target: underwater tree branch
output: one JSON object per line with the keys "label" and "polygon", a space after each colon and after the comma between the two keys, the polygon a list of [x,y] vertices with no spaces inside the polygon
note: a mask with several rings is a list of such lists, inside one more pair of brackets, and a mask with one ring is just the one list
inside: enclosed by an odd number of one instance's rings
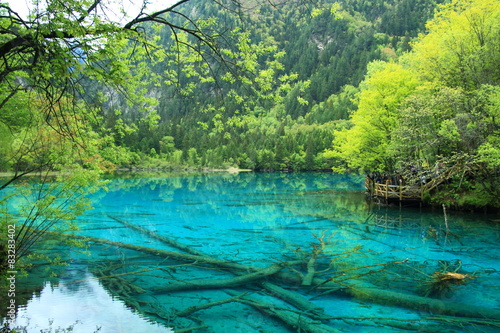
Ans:
{"label": "underwater tree branch", "polygon": [[[202,289],[213,289],[234,287],[254,282],[260,279],[277,273],[283,269],[286,265],[285,263],[277,263],[263,269],[247,274],[227,279],[209,279],[187,280],[177,283],[172,283],[166,286],[155,288],[152,291],[159,294],[175,291]],[[295,264],[300,263],[300,261],[295,262],[287,264]]]}
{"label": "underwater tree branch", "polygon": [[247,295],[248,294],[246,291],[245,293],[221,300],[213,302],[206,303],[199,305],[195,306],[191,306],[175,314],[178,316],[185,317],[189,316],[195,312],[215,306],[237,301],[242,297]]}
{"label": "underwater tree branch", "polygon": [[[306,314],[298,313],[290,309],[279,308],[275,305],[251,298],[247,296],[240,299],[239,302],[249,305],[255,308],[266,315],[277,318],[291,328],[298,332],[321,333],[340,333],[340,331],[324,324],[319,321],[311,319]],[[236,294],[232,291],[228,290],[227,293],[231,295]]]}

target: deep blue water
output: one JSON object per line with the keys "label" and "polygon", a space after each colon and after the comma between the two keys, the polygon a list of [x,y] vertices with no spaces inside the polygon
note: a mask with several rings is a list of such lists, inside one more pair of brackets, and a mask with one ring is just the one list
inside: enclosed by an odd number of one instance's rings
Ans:
{"label": "deep blue water", "polygon": [[[424,210],[418,207],[382,207],[367,203],[363,191],[363,178],[330,174],[265,174],[242,173],[238,174],[206,174],[186,176],[169,175],[152,178],[112,179],[108,185],[108,191],[94,194],[94,209],[79,219],[82,235],[151,248],[183,252],[119,222],[124,221],[177,241],[209,256],[244,265],[265,268],[275,263],[301,260],[302,264],[283,268],[299,280],[291,281],[270,277],[264,279],[297,294],[324,309],[327,319],[323,320],[323,326],[343,332],[403,332],[409,329],[428,332],[494,332],[499,330],[498,322],[470,319],[459,316],[442,317],[440,313],[426,311],[416,307],[387,305],[376,299],[356,298],[345,289],[368,288],[429,297],[436,300],[500,311],[499,269],[499,217],[447,212],[448,230],[442,210]],[[30,326],[30,332],[38,332],[51,318],[53,327],[67,327],[74,323],[73,332],[92,332],[100,327],[99,332],[167,332],[172,329],[200,326],[208,327],[193,332],[291,332],[300,331],[247,304],[232,302],[200,310],[190,318],[176,316],[180,311],[192,306],[229,298],[230,290],[292,313],[300,318],[301,311],[264,291],[262,285],[255,282],[229,288],[199,289],[186,291],[160,292],[159,288],[184,281],[199,279],[230,279],[236,275],[216,265],[207,265],[191,260],[181,261],[105,244],[92,243],[89,256],[71,252],[74,262],[65,268],[60,280],[51,280],[33,271],[30,281],[45,281],[45,286],[19,311],[18,324]],[[466,275],[464,283],[437,290],[426,284],[436,272],[451,272]],[[315,281],[311,286],[301,286],[301,279],[307,274],[307,263],[316,250]],[[337,290],[322,289],[316,283],[330,278],[340,283]]]}

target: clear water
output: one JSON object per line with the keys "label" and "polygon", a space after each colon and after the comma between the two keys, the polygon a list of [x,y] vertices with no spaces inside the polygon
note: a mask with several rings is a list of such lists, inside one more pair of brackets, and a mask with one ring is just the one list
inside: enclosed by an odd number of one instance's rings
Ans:
{"label": "clear water", "polygon": [[[365,202],[361,178],[328,174],[243,174],[211,174],[111,180],[108,192],[95,194],[94,209],[80,219],[83,235],[151,248],[183,252],[119,221],[135,225],[177,241],[208,256],[243,265],[264,268],[278,262],[303,261],[282,269],[297,278],[291,281],[271,276],[261,279],[287,289],[324,310],[323,326],[314,326],[314,332],[404,332],[408,330],[427,332],[496,332],[500,330],[500,299],[499,278],[500,264],[498,260],[500,231],[498,217],[448,212],[446,218],[441,210],[429,211],[414,207],[378,207]],[[29,332],[38,332],[49,324],[52,328],[73,326],[73,332],[168,332],[172,329],[206,326],[193,332],[300,332],[308,330],[287,325],[264,310],[239,302],[226,303],[199,310],[189,317],[176,316],[188,307],[221,300],[244,293],[265,308],[271,306],[294,316],[292,320],[302,321],[303,311],[270,294],[258,282],[228,287],[161,292],[162,287],[188,280],[232,279],[236,274],[216,265],[208,265],[190,260],[182,261],[106,244],[92,243],[90,256],[72,253],[73,263],[65,268],[61,278],[54,280],[32,271],[25,285],[38,284],[42,286],[19,311],[17,324],[29,327]],[[371,290],[393,291],[401,295],[426,295],[432,300],[497,311],[484,316],[489,318],[475,319],[424,310],[422,306],[398,306],[378,296],[367,297],[359,294],[367,288]],[[467,277],[460,283],[431,287],[432,276],[437,272],[459,273]],[[316,280],[309,286],[302,286],[301,281],[308,271],[307,265],[313,252],[317,253],[314,265]],[[322,289],[329,284],[317,285],[328,279],[339,282],[334,289]]]}

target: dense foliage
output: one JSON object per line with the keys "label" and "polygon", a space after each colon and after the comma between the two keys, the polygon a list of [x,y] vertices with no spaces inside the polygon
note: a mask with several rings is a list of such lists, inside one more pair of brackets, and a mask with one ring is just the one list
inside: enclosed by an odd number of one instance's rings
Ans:
{"label": "dense foliage", "polygon": [[358,170],[408,174],[410,169],[418,170],[418,177],[436,178],[447,172],[447,181],[440,190],[429,199],[434,202],[442,202],[458,206],[498,206],[500,178],[500,157],[499,142],[500,126],[498,119],[500,108],[500,6],[496,0],[480,0],[470,1],[456,0],[440,6],[436,16],[427,23],[428,34],[422,34],[414,44],[411,52],[394,61],[372,63],[368,75],[360,86],[356,110],[351,117],[351,127],[336,132],[333,150],[328,156],[339,158],[348,167]]}
{"label": "dense foliage", "polygon": [[[334,130],[344,128],[350,112],[356,109],[354,101],[370,61],[395,59],[411,49],[410,41],[425,30],[425,21],[431,18],[437,1],[355,1],[341,3],[326,1],[308,3],[286,2],[277,7],[270,4],[239,11],[237,17],[233,12],[221,11],[213,1],[196,1],[185,12],[196,13],[210,29],[231,31],[219,50],[225,57],[225,66],[204,57],[205,48],[199,48],[200,53],[184,52],[179,57],[181,63],[157,62],[153,67],[155,76],[150,79],[149,95],[157,98],[159,103],[154,112],[155,122],[151,122],[152,114],[142,114],[123,104],[107,105],[103,110],[106,122],[114,133],[116,144],[129,147],[132,153],[122,166],[148,166],[152,168],[206,167],[213,168],[232,166],[262,170],[328,170],[335,164],[333,159],[325,157],[324,150],[331,147]],[[180,36],[173,36],[168,29],[160,29],[158,43],[164,47],[165,52],[172,52],[173,41],[178,40]],[[181,79],[174,84],[167,78],[172,73],[179,75]],[[227,65],[233,65],[239,72],[227,71]],[[116,129],[117,120],[128,130]]]}
{"label": "dense foliage", "polygon": [[[118,23],[101,14],[106,12],[105,2],[51,1],[48,10],[39,10],[31,20],[24,20],[7,6],[2,6],[1,55],[0,169],[14,171],[14,176],[4,186],[32,171],[60,170],[78,168],[98,172],[110,166],[161,168],[218,168],[231,166],[262,170],[345,170],[405,173],[411,166],[434,173],[436,165],[447,167],[460,161],[465,166],[457,172],[459,191],[439,199],[488,206],[496,195],[499,162],[497,117],[499,100],[498,83],[499,79],[498,6],[492,1],[372,0],[264,3],[230,2],[223,6],[219,2],[207,1],[182,1],[165,10],[148,15],[143,7],[137,16]],[[465,199],[464,188],[478,192]]]}

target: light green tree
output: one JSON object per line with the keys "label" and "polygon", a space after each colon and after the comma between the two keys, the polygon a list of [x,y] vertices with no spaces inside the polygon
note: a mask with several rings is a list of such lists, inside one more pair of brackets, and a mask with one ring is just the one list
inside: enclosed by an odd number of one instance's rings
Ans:
{"label": "light green tree", "polygon": [[[94,192],[105,183],[99,180],[102,171],[110,167],[110,163],[101,157],[100,151],[105,143],[90,126],[74,113],[78,110],[73,106],[59,109],[51,119],[47,119],[37,106],[44,104],[37,100],[22,105],[22,110],[31,107],[28,118],[23,121],[23,126],[14,127],[2,138],[4,157],[11,175],[3,178],[0,184],[2,216],[1,225],[2,244],[7,244],[3,238],[8,234],[4,232],[8,226],[16,230],[15,239],[17,269],[21,269],[35,246],[41,241],[46,239],[47,230],[70,231],[75,229],[74,220],[91,206],[86,195]],[[2,247],[1,266],[5,269],[6,250]],[[59,131],[57,125],[64,121],[66,128],[64,132]],[[93,113],[82,107],[78,112]],[[3,108],[7,111],[10,107],[8,101]],[[36,176],[35,178],[25,178],[26,174]],[[2,126],[8,126],[9,122],[5,121]],[[60,100],[59,107],[63,106],[64,102]],[[19,97],[26,93],[20,92]]]}
{"label": "light green tree", "polygon": [[500,7],[497,0],[454,0],[440,6],[434,18],[428,24],[428,33],[420,36],[413,46],[413,51],[402,57],[395,64],[372,63],[367,78],[360,86],[356,110],[351,115],[350,128],[335,132],[334,148],[329,155],[338,159],[344,164],[338,170],[346,167],[363,171],[403,172],[410,165],[422,167],[421,171],[440,181],[447,180],[431,200],[451,205],[498,206],[500,175],[498,146],[500,130],[498,122],[500,74],[498,64],[500,57]]}
{"label": "light green tree", "polygon": [[420,83],[418,77],[411,71],[396,63],[374,62],[370,64],[366,80],[362,83],[362,89],[358,96],[357,103],[357,110],[351,114],[351,128],[334,131],[334,147],[325,157],[337,158],[345,163],[337,169],[344,171],[346,167],[360,171],[382,171],[393,168],[395,164],[394,157],[391,153],[389,147],[393,130],[397,127],[400,114],[400,107],[407,97],[415,91]]}
{"label": "light green tree", "polygon": [[430,20],[427,25],[428,33],[421,36],[413,46],[412,63],[415,69],[427,80],[433,82],[440,82],[452,87],[462,87],[468,89],[476,89],[483,84],[498,84],[500,76],[500,69],[498,65],[500,61],[500,12],[497,0],[454,0],[439,6],[434,19]]}

